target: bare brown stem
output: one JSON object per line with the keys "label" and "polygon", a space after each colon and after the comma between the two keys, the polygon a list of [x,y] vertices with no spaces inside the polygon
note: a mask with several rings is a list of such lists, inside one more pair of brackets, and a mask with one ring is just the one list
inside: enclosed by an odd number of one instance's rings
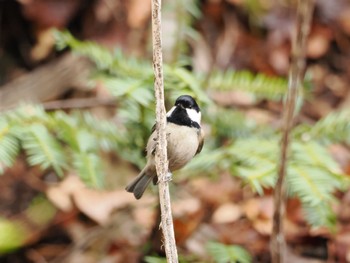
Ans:
{"label": "bare brown stem", "polygon": [[157,133],[158,141],[155,157],[157,173],[159,180],[159,193],[161,213],[161,225],[164,237],[165,249],[167,261],[173,263],[178,262],[178,258],[174,232],[170,198],[168,181],[167,177],[168,171],[167,144],[166,137],[166,112],[164,102],[164,90],[162,52],[161,29],[161,0],[152,0],[152,29],[153,51],[153,63],[155,78],[155,82],[156,112]]}
{"label": "bare brown stem", "polygon": [[99,98],[94,97],[90,98],[77,98],[61,100],[50,101],[41,103],[45,110],[50,110],[69,109],[80,109],[84,108],[105,107],[116,107],[116,103],[115,99],[109,98]]}
{"label": "bare brown stem", "polygon": [[275,209],[273,219],[273,230],[271,238],[271,255],[272,263],[280,263],[285,262],[286,247],[283,229],[283,220],[285,212],[285,180],[287,164],[290,132],[293,126],[295,111],[295,107],[302,81],[305,68],[305,54],[307,37],[309,33],[314,4],[314,0],[299,0],[298,5],[296,23],[296,30],[292,40],[292,45],[291,64],[289,74],[289,83],[287,95],[283,113],[283,130],[281,146],[279,169],[278,170],[278,177],[274,193],[274,205]]}

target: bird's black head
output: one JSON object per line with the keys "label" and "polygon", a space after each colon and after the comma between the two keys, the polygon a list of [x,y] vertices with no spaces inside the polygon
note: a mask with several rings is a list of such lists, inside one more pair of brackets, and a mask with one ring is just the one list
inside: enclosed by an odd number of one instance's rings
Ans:
{"label": "bird's black head", "polygon": [[187,95],[183,95],[179,97],[178,97],[175,103],[175,105],[167,114],[167,121],[178,125],[186,126],[191,127],[200,128],[201,114],[200,109],[198,105],[194,99],[191,96]]}
{"label": "bird's black head", "polygon": [[198,105],[194,99],[194,98],[189,95],[183,95],[179,97],[178,97],[175,103],[175,106],[181,105],[182,106],[186,109],[193,109],[197,112],[200,112],[200,109]]}

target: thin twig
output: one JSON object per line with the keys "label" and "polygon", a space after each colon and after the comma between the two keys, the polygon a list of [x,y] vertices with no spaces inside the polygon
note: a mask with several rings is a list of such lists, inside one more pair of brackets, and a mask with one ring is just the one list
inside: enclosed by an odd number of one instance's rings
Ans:
{"label": "thin twig", "polygon": [[156,112],[157,133],[158,141],[155,159],[157,172],[159,180],[159,191],[161,214],[161,224],[164,237],[166,257],[167,257],[167,261],[173,263],[178,262],[178,258],[171,210],[171,206],[168,182],[167,176],[168,170],[167,145],[166,136],[166,114],[164,102],[164,87],[163,76],[162,53],[161,28],[161,0],[152,0],[152,23],[153,57],[153,63],[155,78],[155,82]]}
{"label": "thin twig", "polygon": [[278,172],[278,178],[275,189],[274,196],[274,205],[275,209],[273,219],[273,230],[271,238],[271,258],[273,263],[280,263],[285,262],[285,257],[286,251],[285,240],[283,232],[283,220],[285,212],[285,177],[286,173],[290,133],[293,126],[295,111],[295,107],[305,68],[305,54],[307,37],[309,33],[314,4],[314,0],[299,0],[298,5],[296,23],[296,31],[292,40],[292,46],[291,63],[289,75],[289,84],[286,101],[284,105],[283,118],[283,132],[281,146],[280,160]]}
{"label": "thin twig", "polygon": [[94,108],[94,107],[107,106],[115,107],[116,103],[115,99],[111,98],[100,98],[92,97],[90,98],[79,98],[60,100],[50,101],[41,103],[42,106],[47,110],[69,109]]}

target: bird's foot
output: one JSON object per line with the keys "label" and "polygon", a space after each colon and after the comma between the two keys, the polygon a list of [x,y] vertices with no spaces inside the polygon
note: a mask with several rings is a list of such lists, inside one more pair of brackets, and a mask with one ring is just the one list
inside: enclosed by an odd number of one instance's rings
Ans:
{"label": "bird's foot", "polygon": [[[164,180],[164,182],[167,182],[172,181],[172,174],[173,173],[169,172],[165,175]],[[159,178],[157,176],[158,181],[156,182],[157,186],[160,182]]]}
{"label": "bird's foot", "polygon": [[169,172],[165,175],[165,181],[167,182],[172,181],[172,174],[173,173]]}

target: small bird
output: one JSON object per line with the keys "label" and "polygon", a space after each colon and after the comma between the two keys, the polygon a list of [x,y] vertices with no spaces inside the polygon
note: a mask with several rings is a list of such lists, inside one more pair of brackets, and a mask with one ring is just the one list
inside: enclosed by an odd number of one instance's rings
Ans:
{"label": "small bird", "polygon": [[[204,141],[204,134],[200,126],[201,118],[201,112],[199,107],[194,98],[188,95],[183,95],[178,97],[173,107],[166,113],[167,119],[166,129],[167,141],[167,152],[169,164],[169,171],[172,172],[183,167],[197,154],[201,152]],[[155,153],[157,142],[157,134],[154,126],[146,147],[147,155],[147,163],[140,173],[126,188],[127,191],[133,193],[136,199],[140,199],[149,184],[153,180],[154,185],[158,181],[155,164]]]}

